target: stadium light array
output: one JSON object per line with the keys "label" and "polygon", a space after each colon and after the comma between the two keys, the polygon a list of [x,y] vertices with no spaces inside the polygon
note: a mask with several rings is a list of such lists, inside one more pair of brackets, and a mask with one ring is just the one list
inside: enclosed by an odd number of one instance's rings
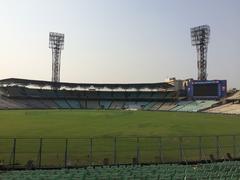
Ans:
{"label": "stadium light array", "polygon": [[65,49],[64,48],[64,34],[54,32],[50,32],[49,35],[49,48],[53,49],[52,50],[52,82],[60,82],[60,68],[61,54],[61,50]]}
{"label": "stadium light array", "polygon": [[210,26],[206,25],[202,25],[197,27],[191,28],[191,35],[192,45],[197,47],[197,57],[198,75],[198,80],[207,80],[207,52],[209,40],[210,34]]}

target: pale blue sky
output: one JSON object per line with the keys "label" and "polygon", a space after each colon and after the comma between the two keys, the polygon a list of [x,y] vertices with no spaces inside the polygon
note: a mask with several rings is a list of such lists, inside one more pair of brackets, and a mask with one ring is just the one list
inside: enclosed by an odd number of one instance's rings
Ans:
{"label": "pale blue sky", "polygon": [[53,31],[65,33],[65,47],[62,54],[61,81],[78,82],[119,82],[123,83],[132,82],[160,82],[169,77],[177,77],[178,79],[197,78],[196,57],[196,48],[191,46],[190,27],[206,24],[211,26],[211,34],[208,55],[208,79],[227,79],[230,87],[240,87],[240,0],[234,0],[118,0],[0,0],[0,21],[1,25],[0,32],[0,79],[12,77],[34,79],[51,80],[51,51],[48,47],[48,32]]}

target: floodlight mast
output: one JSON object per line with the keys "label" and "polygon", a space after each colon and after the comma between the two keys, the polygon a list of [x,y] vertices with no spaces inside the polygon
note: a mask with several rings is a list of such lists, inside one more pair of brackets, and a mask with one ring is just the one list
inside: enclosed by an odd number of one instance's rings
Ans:
{"label": "floodlight mast", "polygon": [[210,26],[208,25],[204,25],[192,28],[191,29],[191,35],[192,45],[195,46],[196,46],[197,52],[197,58],[198,76],[198,80],[207,80],[207,53],[209,40],[210,34]]}
{"label": "floodlight mast", "polygon": [[49,48],[53,49],[52,50],[52,82],[56,83],[60,82],[60,70],[61,54],[61,50],[65,49],[64,48],[64,34],[54,32],[50,32],[49,35]]}

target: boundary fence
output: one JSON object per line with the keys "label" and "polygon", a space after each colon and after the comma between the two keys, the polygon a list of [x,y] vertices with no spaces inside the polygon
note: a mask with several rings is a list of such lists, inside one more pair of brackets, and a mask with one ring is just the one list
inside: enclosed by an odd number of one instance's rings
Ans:
{"label": "boundary fence", "polygon": [[91,138],[0,138],[0,167],[15,168],[56,168],[79,167],[93,165],[106,165],[129,164],[162,163],[185,162],[185,163],[193,161],[213,161],[223,159],[236,159],[240,157],[240,135],[220,135],[216,136],[192,136],[170,137],[113,137]]}

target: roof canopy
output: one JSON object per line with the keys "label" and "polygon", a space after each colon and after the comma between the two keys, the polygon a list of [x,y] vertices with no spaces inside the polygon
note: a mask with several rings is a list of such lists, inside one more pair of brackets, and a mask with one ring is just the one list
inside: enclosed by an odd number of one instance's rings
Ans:
{"label": "roof canopy", "polygon": [[52,87],[65,88],[95,88],[99,89],[104,88],[115,89],[119,88],[126,89],[132,89],[130,88],[138,89],[142,89],[146,88],[151,89],[167,89],[175,86],[165,82],[159,83],[140,83],[120,84],[112,84],[106,83],[108,84],[102,83],[73,83],[63,82],[55,83],[50,81],[34,80],[25,79],[13,78],[9,78],[7,79],[0,80],[0,86],[8,85],[27,86],[34,86],[43,87],[48,86]]}

